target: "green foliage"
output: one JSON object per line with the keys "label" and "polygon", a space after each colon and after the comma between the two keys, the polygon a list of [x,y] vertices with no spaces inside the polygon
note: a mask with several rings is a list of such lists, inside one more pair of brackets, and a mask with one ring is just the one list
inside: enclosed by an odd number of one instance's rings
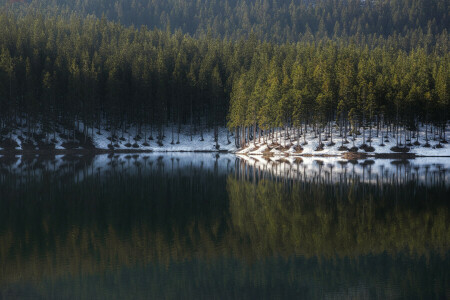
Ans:
{"label": "green foliage", "polygon": [[[15,4],[0,12],[0,127],[13,127],[19,117],[26,119],[29,129],[45,122],[46,131],[55,130],[56,126],[49,126],[63,123],[68,127],[79,121],[91,128],[105,123],[113,131],[131,124],[141,126],[174,123],[216,127],[227,124],[230,129],[249,128],[270,129],[293,125],[314,124],[316,129],[322,129],[336,119],[347,122],[351,111],[353,128],[381,121],[414,130],[421,121],[443,128],[449,118],[449,72],[448,32],[440,24],[446,20],[446,14],[430,24],[427,35],[419,35],[413,47],[404,47],[404,41],[389,29],[375,43],[370,27],[354,22],[361,39],[346,38],[351,29],[338,22],[339,32],[333,42],[324,35],[310,40],[301,38],[297,44],[287,43],[262,42],[257,29],[245,39],[246,30],[238,31],[239,25],[232,26],[233,33],[223,33],[227,37],[234,34],[240,39],[213,39],[224,35],[197,34],[195,39],[180,30],[175,31],[130,27],[91,16],[79,17],[91,10],[109,6],[106,2],[94,9],[98,3],[86,1],[82,4],[55,2],[57,11],[66,5],[71,9],[61,16],[55,16],[45,1],[39,4],[33,1],[30,5]],[[417,22],[414,15],[398,24],[421,30],[421,22],[440,11],[435,9]],[[356,2],[348,1],[346,9],[365,10],[368,6],[389,8],[392,2],[368,3],[354,7]],[[304,27],[315,32],[331,30],[323,19],[315,25],[312,20]],[[266,12],[287,4],[282,1],[267,6]],[[118,6],[124,9],[122,20],[128,14],[127,3],[118,1]],[[408,1],[408,7],[421,7],[421,1]],[[314,14],[323,10],[326,0],[317,4]],[[196,2],[200,7],[213,5],[206,0]],[[311,4],[303,2],[301,11],[311,10]],[[167,5],[195,5],[177,2],[167,1]],[[170,14],[160,14],[161,19],[170,20]],[[439,7],[446,6],[437,0],[431,4]],[[336,21],[328,20],[336,32]],[[328,9],[332,10],[333,5],[344,5],[334,1]],[[213,12],[224,3],[211,7]],[[138,6],[144,10],[155,6]],[[106,8],[106,14],[114,19],[114,13],[110,14]],[[437,39],[433,42],[429,42],[430,35]],[[394,5],[394,11],[400,8]]]}
{"label": "green foliage", "polygon": [[[365,1],[355,0],[299,0],[295,1],[287,0],[270,1],[254,0],[225,0],[221,1],[211,0],[188,1],[170,0],[86,0],[82,1],[62,0],[28,0],[27,4],[19,3],[11,5],[15,8],[44,11],[50,14],[69,14],[74,12],[83,16],[94,15],[137,27],[143,26],[164,30],[179,31],[198,37],[210,36],[231,39],[247,38],[253,35],[263,40],[275,42],[310,42],[316,39],[350,37],[357,40],[367,40],[375,41],[380,37],[388,37],[395,43],[400,37],[403,47],[410,49],[416,47],[418,43],[426,47],[439,40],[437,35],[448,29],[450,5],[446,0],[370,0]],[[0,3],[9,3],[11,0],[2,0]]]}
{"label": "green foliage", "polygon": [[[443,125],[448,119],[450,110],[447,91],[450,75],[448,71],[450,59],[449,53],[442,56],[426,53],[422,48],[407,54],[403,51],[387,49],[383,47],[370,50],[352,46],[343,46],[339,47],[335,44],[317,45],[299,45],[287,47],[277,47],[273,53],[267,54],[271,59],[271,65],[258,71],[259,81],[244,80],[246,84],[254,84],[240,92],[240,108],[248,107],[243,101],[250,105],[252,111],[247,111],[246,116],[255,116],[254,110],[258,109],[257,126],[262,128],[299,125],[312,122],[322,127],[339,118],[347,119],[352,126],[353,133],[362,125],[379,122],[380,118],[375,119],[375,116],[382,116],[386,123],[402,124],[410,130],[416,130],[418,122],[432,122]],[[282,74],[279,65],[287,61],[291,50],[294,54],[293,67],[288,69]],[[257,89],[259,98],[263,99],[262,105],[254,106],[252,97]],[[241,74],[242,79],[253,75],[253,70]],[[230,103],[230,115],[232,115],[235,103]],[[236,125],[247,126],[253,125],[241,123]],[[266,79],[263,85],[262,78]]]}

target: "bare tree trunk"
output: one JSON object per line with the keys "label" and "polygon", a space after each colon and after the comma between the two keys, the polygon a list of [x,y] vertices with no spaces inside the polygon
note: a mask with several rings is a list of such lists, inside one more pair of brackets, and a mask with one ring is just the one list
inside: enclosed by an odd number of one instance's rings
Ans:
{"label": "bare tree trunk", "polygon": [[203,127],[200,123],[200,135],[201,139],[199,140],[204,141],[203,132]]}
{"label": "bare tree trunk", "polygon": [[331,120],[329,124],[330,124],[330,144],[333,145],[334,144],[333,141],[333,133],[331,124]]}
{"label": "bare tree trunk", "polygon": [[253,139],[254,145],[256,148],[256,123],[255,121],[253,128]]}

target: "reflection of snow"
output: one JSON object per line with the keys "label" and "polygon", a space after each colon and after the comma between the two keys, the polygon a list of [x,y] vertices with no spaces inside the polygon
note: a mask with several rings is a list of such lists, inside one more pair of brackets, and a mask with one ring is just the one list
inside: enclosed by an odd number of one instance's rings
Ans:
{"label": "reflection of snow", "polygon": [[304,181],[322,181],[325,183],[333,183],[355,181],[375,184],[382,183],[394,183],[398,184],[412,181],[417,183],[430,185],[439,184],[450,184],[450,158],[418,158],[411,160],[377,159],[371,160],[349,161],[336,157],[303,157],[299,158],[291,157],[276,157],[264,158],[260,156],[254,156],[238,155],[241,161],[239,172],[244,173],[249,176],[255,176],[267,178],[283,178]]}
{"label": "reflection of snow", "polygon": [[150,172],[157,172],[160,174],[169,174],[173,173],[189,175],[194,172],[210,172],[220,174],[224,174],[233,172],[235,168],[236,156],[229,154],[205,153],[166,153],[162,154],[154,153],[129,154],[106,155],[108,154],[92,156],[68,156],[58,155],[49,159],[37,157],[25,159],[19,156],[13,160],[9,159],[4,161],[0,160],[0,184],[6,174],[24,178],[32,176],[38,179],[45,174],[50,174],[53,176],[72,176],[76,181],[80,181],[89,176],[107,176],[112,173],[119,172],[126,175],[131,175],[144,174]]}
{"label": "reflection of snow", "polygon": [[243,173],[251,177],[256,174],[265,178],[284,178],[304,181],[319,180],[329,183],[358,180],[365,183],[394,182],[399,183],[413,181],[429,184],[444,183],[449,185],[450,158],[418,158],[411,160],[377,159],[371,160],[348,161],[337,157],[271,157],[224,154],[210,153],[142,153],[138,154],[97,155],[91,157],[58,155],[51,158],[41,158],[37,156],[32,158],[19,156],[12,160],[0,159],[0,183],[9,175],[24,178],[31,176],[39,178],[46,174],[54,176],[71,176],[77,181],[90,176],[107,176],[116,172],[132,175],[154,172],[161,174],[171,174],[175,172],[188,175],[198,172],[210,172],[214,174]]}

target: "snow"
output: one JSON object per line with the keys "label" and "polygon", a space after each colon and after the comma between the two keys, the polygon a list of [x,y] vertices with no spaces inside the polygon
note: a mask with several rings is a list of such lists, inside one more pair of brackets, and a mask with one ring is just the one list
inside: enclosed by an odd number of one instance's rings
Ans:
{"label": "snow", "polygon": [[253,151],[252,151],[248,154],[253,155],[260,155],[262,154],[269,149],[267,145],[263,145],[261,146],[257,149]]}
{"label": "snow", "polygon": [[272,154],[277,156],[278,155],[284,155],[285,153],[275,148],[271,149],[270,151]]}
{"label": "snow", "polygon": [[[179,139],[179,143],[177,143],[178,139],[177,129],[174,129],[174,143],[172,144],[172,126],[167,126],[165,130],[165,137],[162,142],[162,146],[158,145],[156,140],[149,140],[150,132],[147,133],[147,140],[144,142],[144,133],[139,134],[142,138],[139,142],[132,139],[138,135],[138,131],[136,127],[130,127],[124,135],[125,141],[118,140],[117,145],[120,146],[114,148],[123,150],[128,149],[136,149],[157,152],[184,152],[207,151],[235,151],[236,149],[233,138],[229,136],[230,143],[228,143],[227,136],[227,128],[220,128],[218,138],[219,149],[215,149],[214,133],[214,129],[205,130],[203,133],[203,142],[199,133],[193,134],[191,142],[190,130],[189,126],[183,126],[180,131]],[[107,149],[111,142],[108,139],[109,133],[103,130],[102,134],[98,134],[97,130],[95,130],[93,140],[94,146],[99,149]],[[139,146],[139,148],[128,147],[124,146],[128,143],[133,144],[136,142]],[[146,141],[150,145],[148,146],[143,146]],[[156,135],[154,131],[153,136]]]}
{"label": "snow", "polygon": [[[236,147],[234,143],[234,139],[226,128],[219,128],[218,143],[220,149],[216,149],[216,145],[214,139],[214,129],[203,129],[203,140],[202,142],[199,130],[192,135],[192,140],[191,142],[190,126],[182,126],[179,137],[179,144],[178,142],[177,126],[173,126],[174,138],[174,142],[172,145],[172,126],[165,126],[165,137],[162,142],[162,146],[158,145],[156,140],[149,140],[150,132],[148,131],[146,136],[148,140],[144,141],[144,133],[140,132],[141,140],[135,142],[134,138],[138,135],[137,127],[131,127],[127,129],[123,136],[123,140],[118,139],[114,144],[119,147],[115,147],[116,150],[132,150],[162,152],[212,152],[225,151],[232,152],[236,151]],[[92,139],[95,149],[108,150],[111,143],[108,138],[112,134],[103,128],[101,130],[95,129]],[[11,139],[17,142],[19,146],[15,150],[22,151],[22,142],[19,137],[25,138],[24,132],[28,129],[19,127],[11,133]],[[62,145],[66,140],[62,138],[60,134],[51,134],[47,136],[50,141],[54,139],[55,149],[60,150],[65,149]],[[37,125],[35,129],[35,133],[41,133],[41,126]],[[132,145],[137,143],[139,147],[125,147],[129,143]],[[83,132],[83,124],[79,123],[79,131]],[[122,132],[116,133],[120,139],[122,136]],[[148,143],[150,146],[144,146],[143,143]],[[153,137],[157,136],[154,130]],[[60,127],[59,131],[64,131]],[[4,138],[9,138],[9,134]],[[227,140],[227,132],[229,137]],[[88,131],[91,135],[91,130]]]}
{"label": "snow", "polygon": [[[321,142],[325,145],[323,150],[317,151],[319,144],[319,140],[318,135],[314,134],[312,130],[309,130],[305,137],[301,136],[299,141],[296,131],[293,135],[291,129],[291,139],[285,138],[288,136],[286,130],[281,131],[281,138],[279,132],[275,134],[275,139],[268,139],[268,145],[263,143],[256,142],[256,147],[260,148],[256,151],[250,150],[255,147],[252,140],[249,146],[235,152],[238,154],[261,155],[269,147],[272,155],[277,156],[306,156],[310,155],[317,156],[341,156],[345,151],[338,150],[342,145],[342,140],[339,136],[338,128],[333,127],[333,141],[335,145],[329,147],[330,139]],[[450,144],[441,143],[442,148],[435,148],[438,144],[438,138],[434,139],[430,133],[428,135],[429,148],[423,147],[426,143],[425,136],[425,128],[421,128],[418,141],[422,145],[418,146],[408,146],[410,149],[409,153],[413,153],[417,156],[438,156],[436,157],[450,156]],[[396,139],[391,132],[388,135],[388,141],[386,142],[384,137],[385,133],[380,131],[376,138],[376,131],[372,129],[372,141],[371,145],[374,149],[374,152],[369,152],[366,154],[376,154],[396,153],[390,150],[396,145]],[[361,133],[355,140],[355,146],[359,148],[363,144],[363,137]],[[349,148],[353,147],[353,141],[351,136],[347,136],[348,143],[343,145]],[[304,150],[298,154],[294,147],[300,145]],[[290,149],[283,151],[277,150],[279,144]],[[369,131],[367,128],[365,133],[366,143],[368,145],[367,139],[369,136]],[[401,140],[404,144],[404,137],[401,133]],[[413,143],[417,140],[413,137],[411,143]],[[357,152],[366,152],[360,149]],[[383,142],[386,146],[380,146]],[[306,139],[307,144],[303,145]],[[322,134],[323,139],[326,134]]]}
{"label": "snow", "polygon": [[[319,144],[318,136],[309,128],[306,137],[296,137],[297,131],[289,130],[291,137],[287,138],[287,130],[277,132],[274,139],[268,139],[268,144],[257,142],[251,141],[249,146],[242,149],[237,149],[234,142],[234,136],[225,128],[219,128],[219,149],[215,149],[214,132],[212,128],[203,130],[203,142],[201,139],[199,129],[192,136],[192,141],[190,136],[191,127],[187,125],[181,127],[178,144],[177,126],[169,125],[164,128],[165,137],[160,147],[157,142],[155,129],[153,133],[154,140],[149,139],[150,133],[147,127],[147,133],[140,132],[141,139],[137,141],[133,140],[138,134],[138,127],[130,127],[122,134],[121,130],[116,135],[120,138],[114,143],[115,149],[124,151],[173,152],[213,152],[224,151],[238,154],[255,155],[265,155],[269,153],[273,156],[340,156],[347,151],[339,151],[339,147],[342,145],[337,126],[333,126],[333,141],[335,145],[329,146],[330,139],[323,141],[324,149],[317,152]],[[430,148],[422,147],[425,143],[425,128],[420,128],[419,140],[420,146],[410,146],[410,152],[420,156],[435,156],[439,157],[450,156],[450,144],[441,144],[443,148],[435,148],[439,141],[428,132]],[[390,132],[386,143],[384,136],[385,132],[380,131],[377,138],[376,131],[372,130],[372,146],[374,151],[367,154],[376,154],[393,153],[390,149],[396,145],[396,138]],[[95,149],[108,150],[111,143],[108,138],[112,134],[103,127],[99,130],[95,129],[92,139]],[[15,149],[18,151],[22,150],[22,143],[19,137],[24,138],[25,127],[18,126],[9,136],[20,146]],[[60,150],[65,149],[62,145],[66,140],[62,138],[60,134],[47,136],[50,141],[54,139],[55,149]],[[359,148],[362,144],[363,138],[360,134],[355,141],[355,146]],[[344,145],[349,148],[353,147],[352,136],[347,136],[348,143]],[[39,124],[36,128],[36,133],[42,132]],[[295,149],[296,145],[302,147],[301,153]],[[370,136],[368,128],[365,133],[366,139]],[[128,142],[132,145],[136,143],[137,147],[127,147]],[[83,131],[83,124],[79,123],[79,130]],[[172,144],[172,128],[174,133]],[[365,152],[360,148],[357,152]],[[401,134],[402,143],[405,139]],[[417,140],[413,138],[411,142],[413,143]],[[383,142],[386,146],[380,146]],[[60,132],[64,130],[59,127]],[[144,143],[150,144],[146,147]],[[322,134],[323,139],[326,134]]]}

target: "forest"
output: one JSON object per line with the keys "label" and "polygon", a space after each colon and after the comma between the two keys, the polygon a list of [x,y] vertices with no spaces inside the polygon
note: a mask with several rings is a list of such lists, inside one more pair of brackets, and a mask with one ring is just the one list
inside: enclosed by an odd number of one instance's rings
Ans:
{"label": "forest", "polygon": [[[137,28],[144,26],[150,29],[169,29],[173,32],[178,30],[198,38],[206,35],[223,39],[234,39],[247,38],[252,34],[263,40],[280,43],[306,41],[313,41],[326,37],[338,39],[352,37],[361,41],[375,39],[381,35],[396,43],[401,37],[401,46],[410,49],[420,44],[429,44],[442,33],[449,30],[450,16],[450,4],[444,0],[306,0],[203,0],[191,1],[169,0],[121,0],[117,1],[103,0],[18,0],[0,0],[0,2],[12,4],[21,7],[24,2],[28,4],[27,8],[33,11],[45,12],[49,14],[62,14],[69,15],[74,12],[82,16],[94,15],[99,18],[104,17],[127,26],[132,25]],[[422,39],[421,35],[428,35],[427,39]]]}
{"label": "forest", "polygon": [[220,128],[228,127],[238,148],[258,139],[266,140],[282,129],[300,136],[304,130],[314,130],[322,144],[322,133],[333,138],[332,127],[346,140],[348,135],[357,136],[367,128],[378,131],[404,132],[405,141],[419,134],[419,127],[425,126],[439,135],[439,145],[446,142],[446,125],[449,118],[450,55],[449,50],[449,5],[447,1],[330,1],[209,1],[81,1],[48,0],[44,1],[3,1],[0,13],[0,130],[4,138],[17,130],[22,131],[24,140],[50,139],[58,134],[85,140],[103,130],[107,131],[112,143],[130,127],[136,127],[139,135],[162,144],[167,126],[179,131],[187,125],[191,136],[197,134],[203,141],[203,130],[214,129],[216,145]]}

